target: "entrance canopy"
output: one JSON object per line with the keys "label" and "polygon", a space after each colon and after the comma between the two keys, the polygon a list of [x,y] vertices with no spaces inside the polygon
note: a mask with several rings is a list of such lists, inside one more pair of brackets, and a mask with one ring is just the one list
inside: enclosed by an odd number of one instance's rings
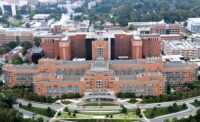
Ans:
{"label": "entrance canopy", "polygon": [[89,92],[85,93],[85,95],[83,96],[83,100],[84,99],[87,101],[91,101],[95,102],[96,100],[96,102],[103,101],[112,101],[116,100],[116,95],[115,97],[114,93],[110,92]]}

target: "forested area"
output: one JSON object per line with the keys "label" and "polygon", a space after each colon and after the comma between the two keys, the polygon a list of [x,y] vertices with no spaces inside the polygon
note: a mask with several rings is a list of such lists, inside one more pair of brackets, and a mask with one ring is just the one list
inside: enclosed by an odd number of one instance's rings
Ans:
{"label": "forested area", "polygon": [[108,21],[114,23],[118,23],[122,26],[127,26],[128,22],[135,21],[159,21],[163,19],[168,23],[173,23],[176,21],[185,21],[187,18],[192,17],[199,17],[200,15],[200,0],[103,0],[90,10],[88,10],[87,5],[87,3],[92,0],[86,0],[86,3],[84,4],[82,8],[77,8],[76,10],[77,12],[81,12],[85,13],[82,15],[89,15],[87,16],[76,17],[76,19],[82,20],[83,19],[89,19],[94,22],[99,21],[105,22]]}

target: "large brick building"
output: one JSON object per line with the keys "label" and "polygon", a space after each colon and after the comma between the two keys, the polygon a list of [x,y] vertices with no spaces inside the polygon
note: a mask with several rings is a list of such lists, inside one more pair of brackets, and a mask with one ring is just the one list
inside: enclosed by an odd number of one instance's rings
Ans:
{"label": "large brick building", "polygon": [[18,28],[0,28],[0,44],[2,44],[8,42],[14,41],[15,42],[19,42],[28,41],[33,42],[33,35],[31,30],[30,29]]}
{"label": "large brick building", "polygon": [[123,92],[129,92],[133,93],[137,96],[144,95],[157,95],[164,94],[166,85],[167,82],[172,83],[185,83],[195,81],[196,71],[196,65],[183,63],[178,64],[164,63],[162,62],[161,58],[151,58],[136,60],[117,60],[107,61],[102,58],[98,57],[97,60],[85,61],[67,61],[51,59],[40,59],[38,65],[8,65],[4,66],[4,70],[5,80],[7,86],[12,87],[18,85],[27,85],[34,84],[35,92],[39,95],[46,96],[50,96],[54,97],[64,95],[62,94],[77,93],[83,94],[86,92],[112,92],[116,93]]}
{"label": "large brick building", "polygon": [[[60,59],[65,60],[71,60],[75,58],[84,58],[87,60],[92,60],[96,59],[93,54],[93,51],[95,51],[96,46],[95,46],[98,42],[98,45],[103,45],[107,47],[105,49],[107,57],[103,57],[107,60],[114,60],[123,58],[128,59],[136,59],[148,57],[159,57],[160,53],[161,39],[159,35],[151,35],[153,34],[142,36],[134,35],[126,33],[124,34],[111,34],[100,32],[98,33],[75,33],[68,35],[63,36],[65,37],[58,37],[58,35],[52,35],[46,36],[42,38],[42,47],[44,51],[45,57],[50,58],[55,58],[60,57]],[[98,38],[101,38],[102,42],[99,42]],[[136,39],[140,37],[140,40]]]}

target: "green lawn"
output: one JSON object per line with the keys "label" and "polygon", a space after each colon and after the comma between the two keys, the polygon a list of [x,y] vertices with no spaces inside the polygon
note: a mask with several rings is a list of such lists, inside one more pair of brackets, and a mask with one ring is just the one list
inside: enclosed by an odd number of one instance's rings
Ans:
{"label": "green lawn", "polygon": [[[72,118],[85,119],[92,119],[94,115],[95,116],[104,116],[106,119],[106,115],[97,115],[83,114],[78,114],[80,113],[76,114],[77,115],[74,117],[72,112],[71,115],[67,115],[69,114],[66,112],[61,112],[61,115],[56,117],[59,118],[69,118],[74,119]],[[125,114],[113,114],[113,119],[138,119],[139,117],[132,112],[128,113],[127,115]]]}
{"label": "green lawn", "polygon": [[80,105],[81,106],[120,106],[118,104],[110,103],[88,103]]}
{"label": "green lawn", "polygon": [[72,112],[71,111],[71,115],[67,115],[69,114],[66,112],[61,112],[61,115],[56,117],[59,118],[81,118],[79,119],[84,118],[92,118],[93,116],[94,115],[81,114],[76,114],[76,116],[74,117]]}
{"label": "green lawn", "polygon": [[196,107],[200,107],[200,103],[198,103],[192,102],[191,104]]}
{"label": "green lawn", "polygon": [[61,101],[63,104],[71,104],[73,102],[67,101],[63,101],[65,100]]}
{"label": "green lawn", "polygon": [[151,112],[153,111],[153,108],[146,109],[146,111],[144,113],[147,118],[155,118],[155,117],[164,115],[177,112],[180,111],[186,110],[187,108],[188,107],[184,108],[181,106],[183,105],[177,105],[177,109],[178,107],[177,111],[169,112],[168,110],[168,106],[166,107],[158,107],[156,111],[155,112]]}
{"label": "green lawn", "polygon": [[11,22],[11,25],[17,27],[21,26],[24,22],[22,21],[24,20],[15,20]]}
{"label": "green lawn", "polygon": [[[45,116],[49,116],[48,112],[47,114],[47,109],[34,107],[29,108],[26,106],[22,105],[22,107],[21,108],[31,112]],[[52,114],[50,116],[52,117],[55,113],[56,112],[52,110]]]}
{"label": "green lawn", "polygon": [[113,118],[116,119],[134,119],[139,118],[137,115],[131,112],[126,115],[127,114],[113,114]]}

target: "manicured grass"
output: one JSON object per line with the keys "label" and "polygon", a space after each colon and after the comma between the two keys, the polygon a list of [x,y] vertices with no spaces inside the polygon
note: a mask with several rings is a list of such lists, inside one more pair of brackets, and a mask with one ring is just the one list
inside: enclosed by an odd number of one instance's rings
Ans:
{"label": "manicured grass", "polygon": [[113,114],[113,118],[116,119],[134,119],[139,118],[137,115],[131,112],[127,114]]}
{"label": "manicured grass", "polygon": [[[104,116],[106,119],[106,115],[97,115],[83,114],[75,114],[77,115],[74,117],[72,112],[71,115],[67,115],[69,114],[66,112],[61,112],[61,115],[56,117],[59,118],[71,118],[86,119],[92,119],[94,115],[95,116]],[[113,114],[113,119],[135,119],[140,118],[132,112],[131,112],[127,114]]]}
{"label": "manicured grass", "polygon": [[192,102],[191,104],[196,107],[200,107],[200,103],[198,103]]}
{"label": "manicured grass", "polygon": [[[45,116],[49,116],[48,112],[47,114],[47,109],[34,107],[29,108],[26,106],[22,105],[22,107],[21,108],[31,112]],[[56,112],[52,110],[52,113],[53,111],[51,118],[55,113]]]}
{"label": "manicured grass", "polygon": [[118,104],[110,103],[87,103],[85,104],[80,105],[82,106],[120,106]]}
{"label": "manicured grass", "polygon": [[182,111],[187,109],[187,107],[185,108],[182,107],[182,105],[177,105],[177,111],[172,111],[171,113],[168,109],[168,105],[167,107],[158,107],[155,112],[153,112],[153,108],[146,109],[146,111],[144,113],[147,118],[154,118],[158,116],[167,115],[165,114],[175,113],[179,111]]}
{"label": "manicured grass", "polygon": [[61,101],[63,104],[71,104],[73,102],[67,101],[63,101],[65,100]]}
{"label": "manicured grass", "polygon": [[21,26],[24,22],[22,21],[24,20],[15,20],[11,22],[11,25],[17,27]]}
{"label": "manicured grass", "polygon": [[67,115],[69,114],[66,112],[61,112],[61,115],[56,117],[59,118],[81,118],[79,119],[84,118],[92,118],[93,116],[94,115],[81,114],[75,114],[77,115],[74,117],[72,112],[71,115]]}

